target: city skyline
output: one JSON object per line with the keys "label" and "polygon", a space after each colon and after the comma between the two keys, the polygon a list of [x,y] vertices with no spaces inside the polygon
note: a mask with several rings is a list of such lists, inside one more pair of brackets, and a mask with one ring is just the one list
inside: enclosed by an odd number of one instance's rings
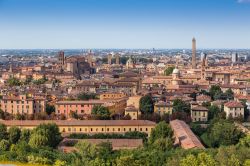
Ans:
{"label": "city skyline", "polygon": [[248,15],[250,15],[250,5],[249,0],[205,0],[201,1],[197,0],[192,0],[188,1],[182,0],[177,1],[171,0],[167,1],[159,0],[155,1],[151,0],[122,1],[110,0],[92,0],[74,1],[64,0],[60,1],[36,0],[38,1],[24,0],[20,1],[14,0],[0,0],[0,18],[1,22],[0,31],[0,49],[47,49],[51,48],[65,49],[98,48],[102,49],[109,48],[142,48],[149,49],[153,48],[174,49],[178,48],[191,49],[191,41],[194,36],[197,41],[197,49],[203,49],[210,48],[217,49],[221,48],[236,49],[249,48],[250,38]]}

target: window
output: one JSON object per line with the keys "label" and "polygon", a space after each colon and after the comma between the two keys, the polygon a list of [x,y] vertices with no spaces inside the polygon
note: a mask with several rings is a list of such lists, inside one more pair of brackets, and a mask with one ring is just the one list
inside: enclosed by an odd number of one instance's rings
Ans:
{"label": "window", "polygon": [[69,133],[71,130],[71,128],[68,128]]}
{"label": "window", "polygon": [[142,131],[142,128],[140,128],[140,131]]}
{"label": "window", "polygon": [[148,131],[148,128],[144,129],[147,131]]}
{"label": "window", "polygon": [[92,127],[91,129],[91,133],[93,131]]}
{"label": "window", "polygon": [[104,128],[102,128],[102,131],[104,131]]}
{"label": "window", "polygon": [[109,128],[107,128],[107,131],[109,131]]}
{"label": "window", "polygon": [[124,128],[124,131],[126,131],[126,128]]}
{"label": "window", "polygon": [[78,129],[81,131],[82,131],[82,128]]}
{"label": "window", "polygon": [[131,128],[129,128],[129,131],[131,131]]}
{"label": "window", "polygon": [[137,131],[137,129],[136,127],[134,131]]}

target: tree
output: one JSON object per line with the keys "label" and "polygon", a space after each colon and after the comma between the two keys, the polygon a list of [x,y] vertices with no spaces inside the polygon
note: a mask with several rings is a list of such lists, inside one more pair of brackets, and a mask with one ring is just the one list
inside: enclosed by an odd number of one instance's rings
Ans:
{"label": "tree", "polygon": [[82,93],[78,94],[77,98],[80,100],[86,100],[93,99],[97,99],[97,98],[96,94],[90,93]]}
{"label": "tree", "polygon": [[52,123],[48,123],[50,124],[41,124],[33,130],[31,136],[30,135],[29,145],[32,147],[38,148],[41,147],[46,146],[55,148],[58,145],[62,138],[57,125]]}
{"label": "tree", "polygon": [[167,76],[171,75],[172,74],[175,67],[171,67],[173,66],[169,67],[168,68],[164,70],[164,75]]}
{"label": "tree", "polygon": [[157,139],[165,138],[163,139],[169,138],[173,138],[173,132],[171,128],[167,123],[163,121],[163,122],[158,123],[154,129],[152,129],[151,134],[149,139],[150,143],[154,143]]}
{"label": "tree", "polygon": [[97,156],[97,150],[96,145],[92,145],[92,144],[85,141],[79,141],[75,146],[78,151],[78,152],[80,155],[80,159],[81,163],[85,163],[85,164],[90,162],[90,161],[95,159]]}
{"label": "tree", "polygon": [[234,93],[230,87],[229,90],[228,88],[224,94],[226,98],[226,100],[233,100],[234,98]]}
{"label": "tree", "polygon": [[0,142],[0,151],[7,151],[8,150],[10,146],[10,142],[8,140],[2,139]]}
{"label": "tree", "polygon": [[153,113],[154,109],[153,111],[153,104],[154,104],[152,99],[150,95],[145,95],[147,96],[144,96],[140,99],[139,104],[140,112],[141,110],[142,114],[149,114]]}
{"label": "tree", "polygon": [[209,155],[203,152],[202,152],[200,153],[199,153],[197,157],[192,154],[189,154],[188,156],[181,160],[180,166],[215,166],[217,165],[215,160]]}
{"label": "tree", "polygon": [[172,138],[159,138],[155,140],[153,144],[153,147],[158,150],[163,151],[165,151],[173,148],[173,142]]}
{"label": "tree", "polygon": [[180,99],[177,99],[173,101],[173,112],[185,112],[189,114],[190,113],[190,109],[191,109],[190,105]]}
{"label": "tree", "polygon": [[24,142],[28,143],[30,138],[31,133],[29,129],[22,129],[20,139],[20,141],[24,141]]}
{"label": "tree", "polygon": [[72,111],[70,111],[69,116],[69,117],[74,119],[78,119],[78,114],[76,112]]}
{"label": "tree", "polygon": [[248,135],[245,137],[240,139],[238,145],[239,146],[247,147],[250,148],[250,135]]}
{"label": "tree", "polygon": [[0,140],[5,139],[9,138],[8,137],[7,129],[6,125],[2,124],[0,124]]}
{"label": "tree", "polygon": [[97,148],[97,153],[99,154],[97,154],[99,158],[103,160],[105,162],[107,162],[111,156],[113,151],[112,152],[113,147],[112,149],[112,143],[110,142],[103,142],[99,144],[95,147]]}
{"label": "tree", "polygon": [[216,85],[212,85],[209,91],[209,93],[211,97],[211,98],[215,100],[215,98],[218,98],[220,94],[222,94],[223,93],[220,87],[221,86]]}
{"label": "tree", "polygon": [[202,138],[203,142],[210,147],[218,147],[223,145],[225,146],[234,145],[238,143],[240,138],[242,138],[244,135],[234,124],[233,122],[230,122],[226,120],[220,119],[218,121],[214,122],[211,123],[209,128],[208,128],[207,132],[203,134],[201,138]]}
{"label": "tree", "polygon": [[91,114],[98,119],[105,120],[106,120],[110,119],[110,115],[111,115],[108,109],[109,108],[107,108],[103,106],[97,105],[98,106],[94,106],[92,110]]}
{"label": "tree", "polygon": [[18,127],[14,126],[10,128],[9,131],[9,140],[11,144],[16,144],[20,138],[21,134],[21,131]]}
{"label": "tree", "polygon": [[21,84],[21,82],[19,81],[20,80],[14,77],[12,77],[10,78],[5,82],[10,86],[20,86]]}
{"label": "tree", "polygon": [[51,115],[51,113],[55,112],[55,106],[54,105],[46,104],[46,113],[49,115]]}
{"label": "tree", "polygon": [[48,136],[44,134],[47,134],[45,133],[33,133],[30,138],[29,143],[29,145],[33,148],[40,148],[44,146],[47,146],[49,143]]}
{"label": "tree", "polygon": [[208,114],[208,120],[214,119],[213,118],[218,116],[221,111],[219,107],[214,105],[211,106],[207,109],[209,109]]}
{"label": "tree", "polygon": [[192,155],[189,155],[185,158],[181,160],[180,166],[199,166],[199,164],[197,159],[194,155],[190,154]]}

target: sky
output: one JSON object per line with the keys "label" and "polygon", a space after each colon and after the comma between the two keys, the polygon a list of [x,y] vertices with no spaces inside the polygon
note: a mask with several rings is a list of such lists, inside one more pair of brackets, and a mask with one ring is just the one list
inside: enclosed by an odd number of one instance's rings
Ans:
{"label": "sky", "polygon": [[147,49],[156,48],[164,48],[168,49],[175,48],[191,48],[191,42],[193,37],[197,38],[197,48],[250,48],[250,0],[0,0],[0,49],[11,49],[56,48],[60,49],[73,48],[132,48],[143,48]]}

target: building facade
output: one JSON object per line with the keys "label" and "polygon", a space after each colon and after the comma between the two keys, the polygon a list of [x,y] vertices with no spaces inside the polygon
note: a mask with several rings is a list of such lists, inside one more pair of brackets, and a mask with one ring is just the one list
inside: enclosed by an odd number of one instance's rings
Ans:
{"label": "building facade", "polygon": [[7,112],[14,115],[17,114],[32,114],[36,113],[45,112],[46,110],[46,99],[42,97],[28,97],[25,95],[19,95],[17,96],[3,96],[3,98],[1,100],[1,109],[5,112]]}
{"label": "building facade", "polygon": [[244,117],[244,107],[241,103],[241,102],[234,101],[230,101],[224,104],[224,110],[226,114],[226,116],[227,118],[231,116],[233,117],[231,118],[234,118],[242,116]]}

